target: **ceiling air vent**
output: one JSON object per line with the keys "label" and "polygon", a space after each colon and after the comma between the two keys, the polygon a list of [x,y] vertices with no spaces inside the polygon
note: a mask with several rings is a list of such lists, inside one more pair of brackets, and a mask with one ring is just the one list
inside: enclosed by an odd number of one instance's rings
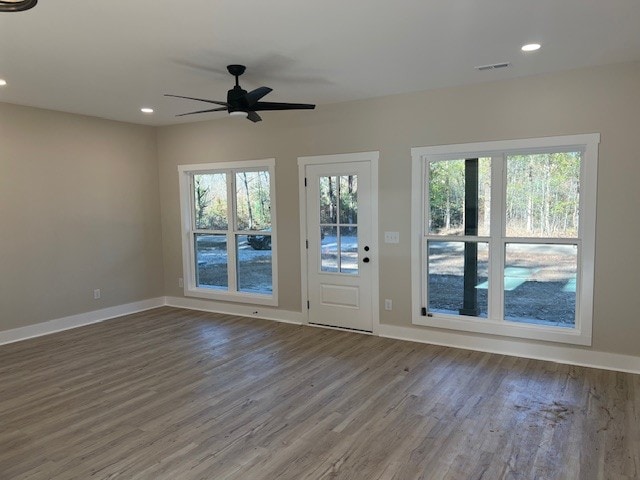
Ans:
{"label": "ceiling air vent", "polygon": [[506,68],[510,66],[510,62],[502,62],[504,63],[489,64],[491,65],[476,66],[475,69],[479,71],[484,71],[497,69]]}

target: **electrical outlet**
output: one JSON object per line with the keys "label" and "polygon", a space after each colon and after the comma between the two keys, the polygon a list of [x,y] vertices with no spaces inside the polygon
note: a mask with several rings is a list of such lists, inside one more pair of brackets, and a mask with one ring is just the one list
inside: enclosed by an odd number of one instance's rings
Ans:
{"label": "electrical outlet", "polygon": [[101,297],[101,290],[99,289],[94,289],[93,294],[95,300],[102,298]]}
{"label": "electrical outlet", "polygon": [[385,299],[384,304],[385,310],[390,311],[392,310],[392,300],[390,299]]}
{"label": "electrical outlet", "polygon": [[184,278],[180,277],[178,279],[178,287],[182,288],[184,286],[183,279]]}

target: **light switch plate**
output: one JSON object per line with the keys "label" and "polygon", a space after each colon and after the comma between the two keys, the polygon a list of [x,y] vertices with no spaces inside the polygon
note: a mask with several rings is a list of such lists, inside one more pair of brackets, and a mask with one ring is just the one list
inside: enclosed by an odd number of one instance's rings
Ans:
{"label": "light switch plate", "polygon": [[384,242],[387,243],[394,244],[398,244],[399,242],[399,232],[393,232],[385,231],[384,234]]}

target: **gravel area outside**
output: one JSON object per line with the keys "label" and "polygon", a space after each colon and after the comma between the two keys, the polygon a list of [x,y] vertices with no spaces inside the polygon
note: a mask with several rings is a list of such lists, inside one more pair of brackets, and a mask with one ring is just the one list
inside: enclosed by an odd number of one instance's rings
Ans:
{"label": "gravel area outside", "polygon": [[[575,280],[576,264],[575,247],[563,245],[518,245],[512,244],[507,247],[505,285],[505,319],[518,322],[571,327],[575,324],[575,307],[576,303]],[[434,242],[430,248],[429,310],[445,313],[457,314],[462,307],[464,284],[463,278],[464,266],[463,254],[464,248],[462,242]],[[477,294],[480,316],[487,316],[487,298],[488,254],[479,247]]]}
{"label": "gravel area outside", "polygon": [[[505,287],[505,318],[510,321],[570,327],[574,326],[576,301],[575,284],[575,247],[559,245],[512,245],[508,248],[506,261],[508,269]],[[433,242],[430,247],[429,310],[457,315],[462,306],[464,287],[463,277],[464,267],[462,242]],[[241,291],[266,294],[271,294],[272,259],[270,250],[255,250],[247,243],[246,236],[240,236],[238,248],[238,269]],[[227,288],[227,260],[225,236],[206,235],[198,239],[198,279],[201,286]],[[477,293],[479,316],[484,317],[488,316],[488,253],[480,246],[479,251]],[[345,237],[342,253],[343,268],[348,266],[354,274],[357,270],[357,245],[355,239]],[[338,264],[334,238],[326,237],[322,241],[322,259],[327,271],[333,270],[332,266]]]}

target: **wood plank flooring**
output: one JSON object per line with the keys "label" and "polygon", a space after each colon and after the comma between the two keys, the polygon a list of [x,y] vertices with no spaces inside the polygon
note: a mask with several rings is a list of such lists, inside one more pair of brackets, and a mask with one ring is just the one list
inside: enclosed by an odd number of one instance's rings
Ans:
{"label": "wood plank flooring", "polygon": [[640,376],[379,338],[351,333],[164,307],[99,324],[0,347],[0,479],[245,479],[352,479],[375,480],[408,479],[632,479],[640,476]]}

